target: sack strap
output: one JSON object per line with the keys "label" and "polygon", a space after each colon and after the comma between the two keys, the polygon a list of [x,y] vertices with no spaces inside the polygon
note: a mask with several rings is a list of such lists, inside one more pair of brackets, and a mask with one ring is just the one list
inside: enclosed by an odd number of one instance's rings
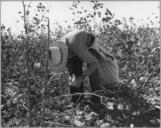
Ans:
{"label": "sack strap", "polygon": [[99,52],[96,50],[92,48],[91,49],[90,47],[89,52],[93,54],[96,58],[97,59],[100,61],[105,60],[103,59],[108,58],[112,60],[113,62],[114,58],[114,57],[108,54],[105,55],[100,52]]}
{"label": "sack strap", "polygon": [[98,49],[101,55],[109,58],[112,60],[114,60],[114,57],[106,50],[108,49],[106,49],[102,46],[100,44]]}

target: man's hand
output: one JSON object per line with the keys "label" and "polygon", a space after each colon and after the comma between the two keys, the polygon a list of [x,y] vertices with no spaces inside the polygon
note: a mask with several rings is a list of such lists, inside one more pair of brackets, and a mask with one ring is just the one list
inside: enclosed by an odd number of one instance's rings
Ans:
{"label": "man's hand", "polygon": [[73,75],[69,77],[69,86],[75,86],[76,78],[76,77],[73,73]]}
{"label": "man's hand", "polygon": [[84,77],[85,76],[81,76],[77,78],[76,77],[74,74],[73,76],[69,78],[69,85],[72,86],[79,87],[83,81]]}
{"label": "man's hand", "polygon": [[82,84],[83,80],[83,76],[79,77],[76,79],[75,86],[78,87]]}

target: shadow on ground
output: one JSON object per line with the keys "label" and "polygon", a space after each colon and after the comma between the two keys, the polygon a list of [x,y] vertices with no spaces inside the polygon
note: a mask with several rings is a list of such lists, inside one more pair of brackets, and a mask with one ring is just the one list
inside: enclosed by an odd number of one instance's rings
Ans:
{"label": "shadow on ground", "polygon": [[[107,107],[107,113],[105,118],[105,122],[107,122],[111,125],[109,126],[124,127],[128,127],[132,126],[139,127],[159,127],[160,125],[160,109],[155,107],[155,106],[150,103],[147,102],[143,97],[139,95],[135,92],[129,88],[126,88],[128,89],[124,91],[119,93],[110,94],[106,94],[107,97],[113,98],[115,99],[114,102],[109,102],[114,104],[113,105],[112,107]],[[108,100],[106,103],[108,104]]]}
{"label": "shadow on ground", "polygon": [[[106,106],[107,112],[103,118],[98,118],[98,116],[92,116],[93,109],[89,105],[88,111],[83,111],[87,106],[85,103],[82,110],[82,104],[80,101],[79,105],[71,108],[66,109],[65,107],[68,103],[72,103],[70,101],[65,105],[64,106],[65,101],[71,97],[64,97],[57,100],[59,101],[50,102],[50,106],[45,106],[47,108],[49,107],[49,112],[46,116],[46,122],[49,122],[45,125],[48,126],[60,126],[66,127],[75,126],[84,126],[88,127],[89,126],[100,127],[104,126],[105,127],[134,127],[159,127],[160,125],[160,109],[155,107],[154,105],[148,102],[141,96],[137,94],[134,90],[130,90],[130,88],[127,88],[127,90],[110,94],[110,93],[105,94],[101,94],[111,99],[111,98],[114,100],[107,100],[103,101]],[[110,91],[113,92],[115,91]],[[56,122],[58,123],[53,123]]]}

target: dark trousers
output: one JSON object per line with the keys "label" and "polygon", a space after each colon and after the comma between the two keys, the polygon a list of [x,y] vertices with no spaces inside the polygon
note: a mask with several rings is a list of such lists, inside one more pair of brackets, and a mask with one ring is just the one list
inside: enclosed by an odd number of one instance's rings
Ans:
{"label": "dark trousers", "polygon": [[[77,77],[79,77],[83,75],[83,68],[82,70],[83,62],[76,56],[70,59],[68,59],[67,66],[68,71],[70,76],[71,76],[72,78],[73,74]],[[84,92],[83,81],[79,87],[70,86],[70,92],[71,94],[78,93],[82,93]],[[79,95],[75,95],[71,97],[73,98],[72,99],[74,103],[78,102],[84,97]]]}
{"label": "dark trousers", "polygon": [[[101,90],[100,85],[99,77],[98,74],[98,70],[96,69],[97,70],[93,72],[89,77],[89,79],[92,93],[93,92],[97,92],[95,91]],[[100,103],[100,97],[94,96],[92,94],[91,99],[91,101],[95,103]]]}
{"label": "dark trousers", "polygon": [[[82,70],[83,63],[79,58],[75,56],[76,57],[74,57],[70,59],[68,59],[67,66],[68,71],[70,76],[74,75],[73,74],[77,77],[79,77],[83,75],[83,68]],[[98,78],[98,72],[97,70],[89,76],[89,79],[92,92],[93,92],[97,91],[101,89],[100,86],[100,82]],[[83,81],[79,87],[77,87],[71,86],[70,88],[70,92],[71,94],[78,93],[82,93],[84,92]],[[74,103],[78,102],[84,97],[79,95],[75,95],[71,97],[73,98],[72,99]],[[91,98],[91,102],[92,101],[96,103],[99,103],[100,102],[100,98],[95,96],[92,96]]]}

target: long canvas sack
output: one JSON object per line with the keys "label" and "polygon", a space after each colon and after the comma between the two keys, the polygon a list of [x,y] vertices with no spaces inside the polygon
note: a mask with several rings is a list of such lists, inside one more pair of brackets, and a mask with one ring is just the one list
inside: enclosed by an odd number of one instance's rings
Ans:
{"label": "long canvas sack", "polygon": [[113,84],[118,83],[120,82],[119,73],[119,68],[117,62],[117,60],[115,59],[112,60],[111,58],[103,56],[97,52],[97,51],[93,49],[89,49],[90,52],[99,60],[98,63],[98,71],[100,79],[103,84]]}

